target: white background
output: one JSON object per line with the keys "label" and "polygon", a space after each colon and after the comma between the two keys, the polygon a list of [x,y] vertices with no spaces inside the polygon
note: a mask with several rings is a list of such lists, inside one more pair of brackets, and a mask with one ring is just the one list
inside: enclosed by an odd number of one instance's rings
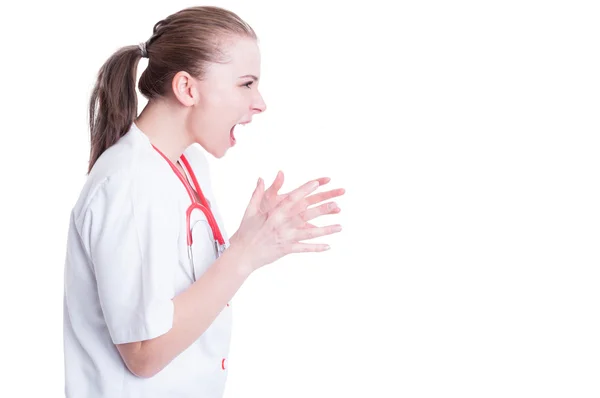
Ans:
{"label": "white background", "polygon": [[[600,14],[590,1],[498,1],[340,2],[326,1],[276,2],[254,0],[210,2],[233,10],[252,25],[259,35],[262,57],[261,89],[269,109],[238,135],[238,144],[220,161],[210,158],[215,188],[230,233],[234,233],[259,175],[270,183],[279,169],[287,175],[284,192],[320,175],[333,178],[329,187],[345,187],[348,193],[338,201],[343,212],[322,222],[342,223],[344,232],[323,240],[333,247],[328,253],[289,256],[253,274],[234,298],[234,326],[226,398],[255,397],[512,397],[600,397],[600,274],[599,268],[600,210],[600,51]],[[154,23],[185,6],[206,4],[186,1],[121,1],[100,3],[55,1],[2,5],[1,137],[0,286],[2,362],[0,397],[63,397],[62,319],[63,265],[69,212],[84,181],[88,157],[87,105],[97,69],[117,48],[148,40]]]}

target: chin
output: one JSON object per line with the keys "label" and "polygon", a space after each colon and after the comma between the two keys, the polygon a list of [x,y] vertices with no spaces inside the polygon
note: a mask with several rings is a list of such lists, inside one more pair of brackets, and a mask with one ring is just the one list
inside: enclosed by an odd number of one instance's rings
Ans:
{"label": "chin", "polygon": [[205,148],[207,152],[213,156],[215,158],[219,159],[225,156],[229,148],[220,148],[222,149],[216,148]]}
{"label": "chin", "polygon": [[209,154],[215,158],[219,159],[223,157],[227,152],[230,148],[230,146],[219,145],[218,143],[214,142],[201,142],[198,139],[197,143]]}

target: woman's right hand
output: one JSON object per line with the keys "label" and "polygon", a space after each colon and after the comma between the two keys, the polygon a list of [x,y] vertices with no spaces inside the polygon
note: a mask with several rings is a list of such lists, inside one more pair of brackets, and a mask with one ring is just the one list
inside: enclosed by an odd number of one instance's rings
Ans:
{"label": "woman's right hand", "polygon": [[238,230],[235,234],[235,241],[230,243],[243,253],[245,263],[250,266],[251,272],[288,254],[306,252],[321,252],[329,249],[329,245],[316,243],[303,243],[302,241],[336,233],[342,230],[339,224],[322,227],[305,228],[307,223],[323,215],[339,213],[339,209],[334,202],[328,202],[312,208],[307,208],[315,202],[306,197],[320,186],[319,180],[310,181],[287,194],[285,198],[275,206],[266,212],[263,204],[265,189],[263,180],[259,179],[255,190],[251,198]]}

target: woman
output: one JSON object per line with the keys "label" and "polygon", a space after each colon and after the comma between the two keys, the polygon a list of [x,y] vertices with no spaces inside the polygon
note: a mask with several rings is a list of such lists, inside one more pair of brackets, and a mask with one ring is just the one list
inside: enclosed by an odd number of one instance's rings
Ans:
{"label": "woman", "polygon": [[[207,160],[196,144],[218,159],[235,143],[234,126],[251,122],[253,116],[267,109],[258,89],[260,59],[255,32],[234,13],[215,7],[192,7],[176,13],[156,24],[151,39],[139,46],[124,47],[111,56],[102,67],[90,103],[91,152],[88,178],[71,215],[65,273],[64,338],[67,397],[144,397],[222,397],[226,379],[231,320],[230,300],[252,272],[290,253],[319,252],[328,249],[327,245],[301,241],[338,232],[341,226],[316,227],[309,222],[320,216],[340,212],[334,202],[310,207],[345,193],[343,189],[312,193],[329,178],[313,180],[286,194],[278,194],[284,178],[281,173],[267,190],[260,178],[237,231],[228,239],[211,188]],[[137,64],[141,56],[148,57],[148,66],[140,78],[139,89],[149,102],[138,118],[135,82]]]}

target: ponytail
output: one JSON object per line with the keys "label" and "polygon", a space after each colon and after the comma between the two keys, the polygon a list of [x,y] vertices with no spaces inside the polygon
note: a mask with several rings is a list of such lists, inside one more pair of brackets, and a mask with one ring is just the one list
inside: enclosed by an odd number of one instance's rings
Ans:
{"label": "ponytail", "polygon": [[91,98],[89,110],[89,122],[91,138],[91,144],[88,174],[100,156],[126,134],[137,117],[137,95],[136,88],[137,66],[141,56],[148,58],[148,65],[141,75],[138,87],[141,95],[149,101],[166,96],[170,87],[170,83],[178,71],[185,71],[199,78],[203,78],[208,63],[227,62],[219,46],[219,38],[223,39],[237,36],[257,39],[255,31],[236,14],[225,9],[213,6],[197,6],[180,10],[155,24],[151,38],[138,46],[129,46],[123,47],[112,55],[101,68]]}
{"label": "ponytail", "polygon": [[137,116],[138,106],[136,87],[137,66],[142,54],[139,46],[126,46],[114,53],[104,64],[99,71],[96,83],[91,96],[89,107],[89,122],[91,143],[88,174],[102,153],[117,142],[129,129]]}

